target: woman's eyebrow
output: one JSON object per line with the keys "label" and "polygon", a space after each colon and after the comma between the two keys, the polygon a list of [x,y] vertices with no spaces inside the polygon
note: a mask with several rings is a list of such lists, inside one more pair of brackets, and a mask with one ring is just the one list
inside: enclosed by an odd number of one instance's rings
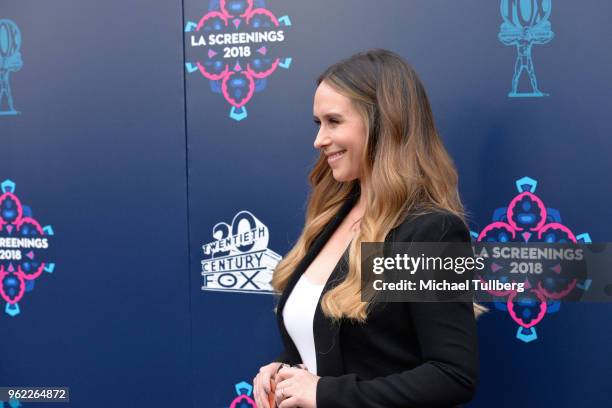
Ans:
{"label": "woman's eyebrow", "polygon": [[[328,118],[326,119],[333,118],[339,119],[343,117],[342,114],[335,112],[324,113],[326,114],[322,115],[323,117],[324,118]],[[313,115],[313,118],[315,121],[320,119],[315,115]]]}

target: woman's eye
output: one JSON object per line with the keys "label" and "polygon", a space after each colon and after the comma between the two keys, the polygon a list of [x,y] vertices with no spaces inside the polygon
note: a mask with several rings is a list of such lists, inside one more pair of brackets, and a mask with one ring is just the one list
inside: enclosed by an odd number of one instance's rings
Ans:
{"label": "woman's eye", "polygon": [[[327,123],[331,125],[336,125],[340,124],[340,121],[337,119],[332,118],[327,120]],[[315,125],[317,126],[321,126],[321,121],[319,120],[314,120]]]}

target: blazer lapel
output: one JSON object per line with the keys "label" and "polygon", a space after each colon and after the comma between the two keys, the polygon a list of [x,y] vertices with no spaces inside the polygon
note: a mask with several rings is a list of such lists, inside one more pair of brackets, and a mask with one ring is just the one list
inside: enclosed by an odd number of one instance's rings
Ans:
{"label": "blazer lapel", "polygon": [[[348,270],[348,248],[347,248],[328,279],[322,291],[314,316],[313,327],[317,364],[317,374],[321,376],[326,375],[337,376],[343,373],[342,357],[340,351],[338,339],[340,325],[334,323],[323,314],[320,301],[324,294],[341,282],[344,278]],[[277,317],[280,323],[281,335],[292,348],[297,351],[284,325],[282,311],[289,295],[302,274],[312,262],[355,204],[359,196],[359,185],[357,184],[349,197],[343,204],[337,213],[314,241],[301,262],[297,266],[279,300],[277,307]]]}
{"label": "blazer lapel", "polygon": [[339,336],[341,321],[335,323],[322,312],[321,300],[325,293],[332,289],[344,280],[348,271],[348,248],[347,248],[325,284],[315,311],[313,325],[317,366],[317,375],[322,376],[338,376],[344,374],[344,370],[339,340]]}

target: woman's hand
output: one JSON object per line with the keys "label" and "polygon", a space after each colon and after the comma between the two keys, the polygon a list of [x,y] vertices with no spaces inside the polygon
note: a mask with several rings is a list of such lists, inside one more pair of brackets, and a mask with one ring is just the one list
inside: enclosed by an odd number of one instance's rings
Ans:
{"label": "woman's hand", "polygon": [[273,362],[269,364],[261,367],[258,373],[253,380],[254,399],[258,408],[270,408],[268,397],[270,390],[270,381],[274,376],[279,367],[283,363],[279,362]]}
{"label": "woman's hand", "polygon": [[275,378],[276,386],[275,399],[276,403],[279,408],[316,408],[316,390],[318,381],[320,377],[304,369],[292,367],[284,367],[277,373]]}

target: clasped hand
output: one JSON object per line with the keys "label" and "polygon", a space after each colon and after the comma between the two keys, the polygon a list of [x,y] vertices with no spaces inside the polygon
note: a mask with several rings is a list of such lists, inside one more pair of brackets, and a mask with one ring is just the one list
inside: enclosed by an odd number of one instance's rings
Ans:
{"label": "clasped hand", "polygon": [[316,389],[318,381],[320,377],[304,369],[296,367],[291,367],[285,364],[279,367],[280,368],[275,375],[270,376],[269,370],[270,366],[263,366],[259,373],[254,379],[255,400],[259,408],[270,408],[265,393],[270,392],[270,386],[266,386],[266,380],[271,378],[275,385],[274,402],[278,408],[316,408]]}

